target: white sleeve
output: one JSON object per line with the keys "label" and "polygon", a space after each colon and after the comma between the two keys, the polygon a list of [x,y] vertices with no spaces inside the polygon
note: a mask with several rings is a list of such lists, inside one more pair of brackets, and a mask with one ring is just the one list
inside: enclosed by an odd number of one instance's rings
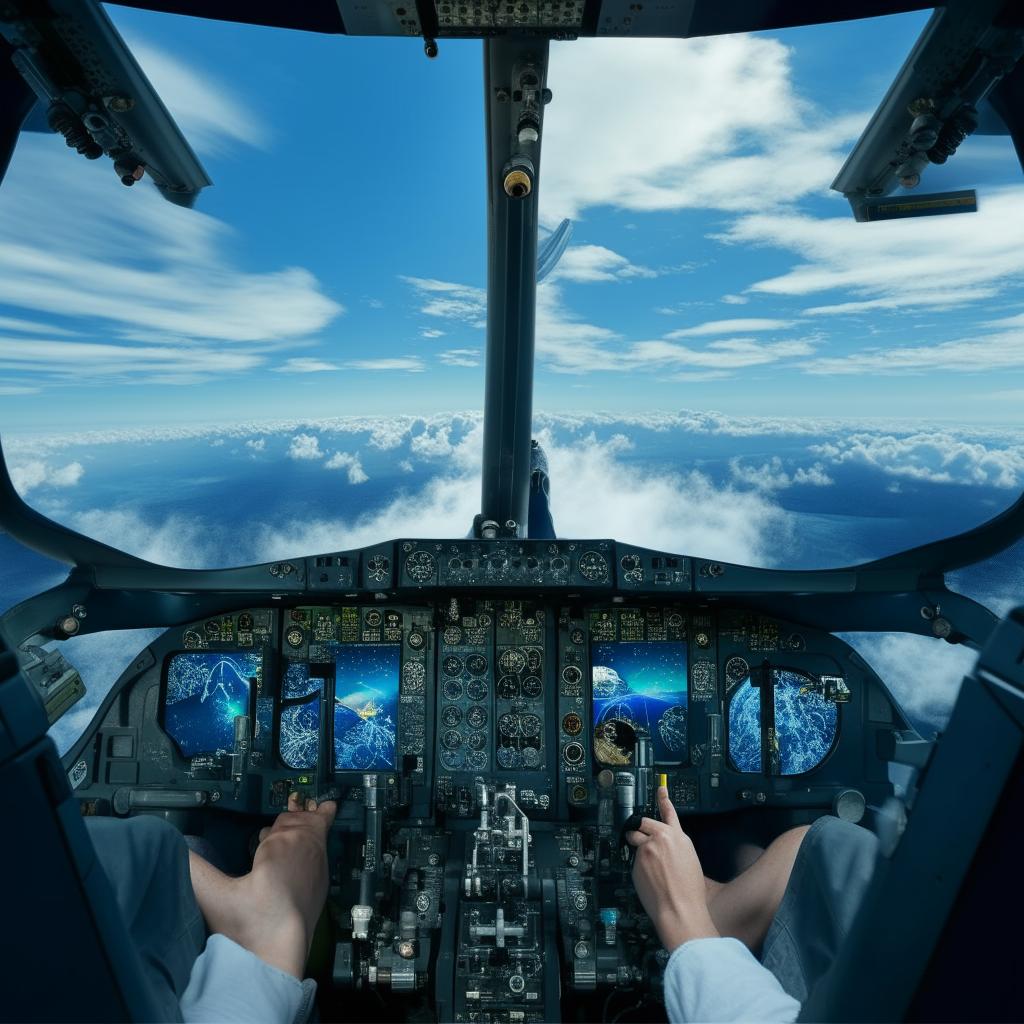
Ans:
{"label": "white sleeve", "polygon": [[761,1022],[773,1024],[791,1024],[798,1016],[801,1004],[786,993],[774,975],[760,964],[743,943],[733,938],[702,938],[684,943],[673,952],[666,967],[664,981],[666,1010],[671,1024],[722,1024],[726,1022]]}
{"label": "white sleeve", "polygon": [[226,1024],[233,1021],[242,1024],[291,1024],[315,991],[315,981],[301,982],[295,977],[268,964],[243,947],[223,935],[215,934],[208,939],[205,950],[195,961],[188,984],[179,1004],[185,1024]]}

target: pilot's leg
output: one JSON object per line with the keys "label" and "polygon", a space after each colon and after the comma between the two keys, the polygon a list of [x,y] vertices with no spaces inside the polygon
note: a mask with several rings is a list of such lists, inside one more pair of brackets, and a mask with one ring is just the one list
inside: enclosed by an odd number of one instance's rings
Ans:
{"label": "pilot's leg", "polygon": [[764,940],[761,962],[775,974],[785,990],[803,1003],[812,987],[831,965],[848,933],[872,878],[878,858],[878,838],[870,830],[827,814],[813,823],[801,844],[781,903]]}
{"label": "pilot's leg", "polygon": [[85,823],[100,863],[106,873],[131,936],[139,954],[153,1005],[161,1010],[159,1020],[168,1021],[181,1020],[179,1001],[188,984],[193,964],[203,947],[206,937],[204,923],[190,883],[188,850],[180,832],[165,821],[151,816],[139,816],[130,819],[86,818]]}
{"label": "pilot's leg", "polygon": [[755,955],[759,955],[769,929],[783,900],[801,845],[810,826],[802,826],[788,831],[774,840],[758,859],[728,884],[706,879],[706,890],[708,907],[716,927],[721,935],[740,939]]}

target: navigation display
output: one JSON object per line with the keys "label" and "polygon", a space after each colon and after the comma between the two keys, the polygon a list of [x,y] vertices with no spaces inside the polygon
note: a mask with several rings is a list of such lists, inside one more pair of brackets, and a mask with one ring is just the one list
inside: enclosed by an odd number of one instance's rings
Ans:
{"label": "navigation display", "polygon": [[401,648],[399,644],[341,644],[335,650],[334,728],[335,770],[395,769],[396,765],[396,730],[398,715],[398,696]]}
{"label": "navigation display", "polygon": [[173,655],[168,665],[164,712],[164,727],[186,757],[202,753],[230,752],[234,745],[234,721],[236,717],[250,714],[250,689],[258,684],[262,670],[262,654],[255,652],[192,652]]}
{"label": "navigation display", "polygon": [[651,737],[656,763],[679,763],[687,760],[687,644],[677,641],[651,641],[643,642],[595,643],[592,647],[592,684],[596,758],[605,765],[632,765],[636,734],[645,734]]}

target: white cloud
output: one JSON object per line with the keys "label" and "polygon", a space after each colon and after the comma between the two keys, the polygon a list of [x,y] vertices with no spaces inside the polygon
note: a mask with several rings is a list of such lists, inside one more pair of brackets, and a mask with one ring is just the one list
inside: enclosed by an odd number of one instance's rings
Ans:
{"label": "white cloud", "polygon": [[552,279],[563,279],[581,283],[606,282],[637,277],[653,278],[658,276],[658,272],[649,268],[632,264],[627,258],[603,246],[591,245],[570,246],[565,251],[552,275]]}
{"label": "white cloud", "polygon": [[[316,334],[344,309],[323,293],[314,275],[299,266],[242,270],[230,252],[234,246],[228,226],[209,215],[169,204],[151,187],[120,187],[106,160],[89,163],[66,151],[54,137],[29,133],[22,136],[0,195],[0,304],[41,315],[38,320],[6,315],[0,325],[7,335],[0,339],[0,365],[33,375],[32,386],[52,380],[77,382],[143,380],[182,384],[251,369],[264,363],[263,350]],[[259,141],[254,119],[219,90],[148,50],[167,87],[161,91],[172,110],[196,107],[191,122],[203,140]],[[49,315],[96,321],[92,338],[41,322]],[[223,342],[247,343],[242,351],[226,351]],[[24,335],[36,336],[34,353]]]}
{"label": "white cloud", "polygon": [[233,545],[227,528],[196,515],[172,514],[160,520],[150,519],[131,509],[89,509],[71,516],[71,525],[83,534],[156,564],[185,568],[207,568],[245,563],[245,555]]}
{"label": "white cloud", "polygon": [[361,484],[370,479],[363,469],[358,453],[354,454],[338,451],[333,454],[324,464],[324,468],[330,470],[346,468],[349,484]]}
{"label": "white cloud", "polygon": [[368,371],[402,371],[412,373],[419,373],[424,371],[425,365],[419,357],[398,357],[396,358],[387,358],[352,360],[345,363],[345,368]]}
{"label": "white cloud", "polygon": [[405,473],[413,473],[415,468],[411,460],[407,459],[404,459],[398,462],[398,468]]}
{"label": "white cloud", "polygon": [[39,393],[41,389],[37,387],[22,385],[0,385],[0,395],[5,396],[16,396],[34,394]]}
{"label": "white cloud", "polygon": [[292,459],[302,461],[318,460],[324,457],[326,453],[320,448],[319,438],[314,435],[300,434],[293,437],[287,452],[287,456]]}
{"label": "white cloud", "polygon": [[434,339],[445,336],[446,332],[442,330],[434,328],[420,330],[420,336],[429,339]]}
{"label": "white cloud", "polygon": [[259,438],[257,439],[250,439],[245,442],[245,446],[255,452],[263,452],[266,448],[266,438]]}
{"label": "white cloud", "polygon": [[817,116],[792,87],[789,49],[775,39],[740,35],[688,40],[646,39],[580,40],[567,44],[553,43],[549,78],[556,98],[545,112],[544,184],[541,193],[541,217],[552,226],[565,216],[576,220],[585,208],[604,205],[640,211],[714,207],[727,210],[760,210],[817,191],[824,192],[843,158],[845,146],[860,133],[865,116]]}
{"label": "white cloud", "polygon": [[130,33],[124,33],[139,64],[190,143],[200,154],[221,155],[231,142],[265,148],[268,138],[268,131],[265,125],[242,100],[234,96],[226,84],[217,80],[208,70],[191,67],[178,56],[173,56]]}
{"label": "white cloud", "polygon": [[10,476],[16,490],[23,496],[35,489],[43,486],[65,488],[76,486],[86,471],[80,462],[74,461],[62,466],[51,466],[48,462],[35,460],[27,462],[13,462],[9,467]]}
{"label": "white cloud", "polygon": [[480,365],[479,351],[475,349],[453,349],[440,353],[438,357],[441,362],[446,365],[465,367],[475,367]]}
{"label": "white cloud", "polygon": [[740,217],[719,237],[722,241],[749,246],[769,246],[794,252],[804,261],[787,272],[755,283],[750,290],[777,296],[803,296],[838,290],[850,296],[837,304],[819,306],[807,311],[816,315],[850,314],[870,310],[922,307],[941,309],[989,298],[1024,275],[1024,248],[1019,243],[1024,234],[1024,186],[991,190],[976,214],[948,217],[934,217],[861,224],[851,217],[817,218],[792,212],[754,214]]}
{"label": "white cloud", "polygon": [[309,357],[290,358],[282,365],[274,368],[276,372],[299,374],[336,371],[341,368],[337,365],[317,358]]}
{"label": "white cloud", "polygon": [[[569,445],[557,444],[549,432],[539,435],[548,455],[553,478],[552,511],[562,536],[607,536],[667,550],[698,552],[705,556],[753,564],[766,564],[785,558],[792,542],[790,519],[777,505],[756,492],[717,489],[702,473],[648,473],[619,458],[630,446],[622,435],[603,442],[589,435]],[[298,521],[265,528],[259,538],[259,558],[270,559],[301,551],[328,550],[360,546],[391,536],[450,537],[466,529],[479,509],[481,425],[476,426],[452,449],[444,471],[416,493],[400,495],[380,511],[349,521],[331,519]],[[444,447],[438,431],[431,436],[439,454]]]}
{"label": "white cloud", "polygon": [[721,297],[721,301],[726,304],[733,305],[741,305],[749,303],[749,298],[745,296],[736,294],[726,294]]}
{"label": "white cloud", "polygon": [[421,314],[455,320],[479,328],[486,327],[486,290],[452,282],[408,276],[402,276],[400,279],[414,288],[423,304],[420,308]]}
{"label": "white cloud", "polygon": [[971,484],[1018,489],[1024,484],[1024,451],[1018,446],[1000,448],[966,440],[949,433],[926,432],[903,436],[858,433],[810,446],[810,450],[836,464],[849,463],[869,466],[892,476],[935,483]]}
{"label": "white cloud", "polygon": [[801,466],[791,472],[785,469],[782,459],[774,455],[768,462],[757,466],[746,463],[739,457],[730,459],[729,465],[732,478],[740,483],[768,491],[784,489],[795,485],[828,486],[834,484],[834,480],[828,475],[820,461],[806,467]]}
{"label": "white cloud", "polygon": [[908,715],[926,732],[944,728],[960,688],[964,675],[970,671],[977,659],[977,654],[968,648],[925,636],[892,633],[888,634],[843,634],[842,638],[851,644],[885,682]]}
{"label": "white cloud", "polygon": [[793,321],[767,318],[734,318],[707,322],[688,328],[675,330],[665,336],[666,338],[675,339],[686,337],[698,337],[731,334],[740,334],[782,330],[793,326]]}
{"label": "white cloud", "polygon": [[435,430],[427,429],[423,433],[412,436],[410,443],[410,448],[413,453],[424,458],[438,458],[450,456],[454,450],[450,437],[451,426],[439,426]]}

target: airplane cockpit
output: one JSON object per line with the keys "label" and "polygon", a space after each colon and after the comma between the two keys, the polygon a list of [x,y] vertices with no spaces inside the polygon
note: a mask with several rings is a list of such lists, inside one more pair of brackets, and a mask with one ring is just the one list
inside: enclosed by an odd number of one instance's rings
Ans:
{"label": "airplane cockpit", "polygon": [[[852,18],[933,6],[904,0],[738,5],[581,0],[512,2],[311,2],[295,5],[140,0],[128,6],[326,33],[403,36],[424,43],[416,59],[436,58],[450,38],[483,41],[488,190],[487,360],[480,515],[445,538],[409,534],[353,549],[314,551],[236,569],[177,569],[151,563],[61,526],[24,503],[0,457],[0,526],[10,538],[70,567],[66,581],[7,610],[0,624],[0,770],[5,803],[26,828],[2,858],[13,912],[4,931],[5,977],[48,977],[54,991],[5,992],[0,1015],[14,1019],[144,1019],[131,985],[115,968],[124,942],[79,819],[157,815],[197,841],[231,874],[247,871],[257,831],[285,808],[290,793],[339,802],[329,841],[331,889],[309,963],[321,1018],[500,1022],[662,1020],[665,952],[633,889],[624,827],[636,814],[652,816],[662,785],[703,856],[722,876],[736,871],[736,852],[829,814],[877,833],[885,865],[838,976],[804,1008],[808,1019],[935,1019],[955,983],[948,958],[967,957],[969,908],[983,903],[1009,846],[1010,811],[1019,798],[1024,631],[1019,611],[1003,619],[947,585],[947,574],[1006,550],[1024,535],[1024,500],[970,532],[860,564],[813,570],[758,569],[702,556],[556,534],[547,507],[548,476],[531,431],[537,275],[564,249],[564,234],[539,247],[537,210],[545,107],[559,98],[547,44],[583,36],[702,36]],[[111,191],[152,180],[166,200],[190,207],[210,179],[99,4],[91,0],[0,3],[0,176],[19,132],[42,123],[85,157],[113,164]],[[1014,3],[949,3],[939,8],[835,182],[859,222],[971,212],[977,198],[968,192],[891,196],[920,183],[984,117],[999,117],[1024,154],[1024,24]],[[895,631],[941,639],[982,653],[949,728],[937,741],[916,731],[885,681],[839,633]],[[164,630],[131,660],[82,735],[59,760],[45,732],[85,694],[83,681],[60,642],[87,633],[146,626]],[[1006,976],[982,999],[987,1019],[1008,1019]],[[927,868],[943,843],[954,859],[933,877]]]}

